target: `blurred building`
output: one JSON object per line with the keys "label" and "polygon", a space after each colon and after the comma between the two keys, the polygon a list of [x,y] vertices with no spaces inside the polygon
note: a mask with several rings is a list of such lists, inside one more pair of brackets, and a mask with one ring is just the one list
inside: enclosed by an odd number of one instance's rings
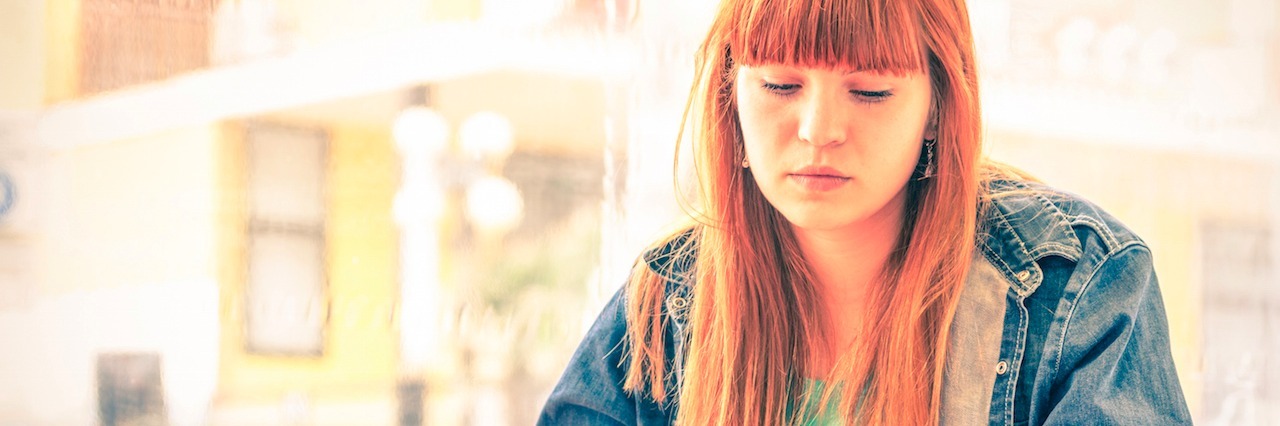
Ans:
{"label": "blurred building", "polygon": [[[605,42],[587,39],[609,21],[598,3],[463,1],[312,2],[245,0],[158,2],[125,0],[31,1],[0,5],[5,44],[0,45],[0,184],[0,330],[9,342],[0,361],[0,424],[528,424],[579,334],[585,291],[598,257],[606,106],[601,63],[587,60]],[[413,108],[428,108],[440,126],[402,137],[440,140],[397,140],[397,119]],[[539,31],[554,19],[571,34]]]}
{"label": "blurred building", "polygon": [[[375,2],[276,0],[25,0],[0,3],[0,335],[9,343],[0,354],[0,424],[92,424],[528,424],[601,302],[620,285],[640,248],[678,215],[670,162],[694,52],[713,2],[647,1],[388,0]],[[1280,415],[1280,271],[1280,8],[1275,0],[1074,2],[1057,5],[1027,0],[974,0],[970,3],[981,59],[989,154],[1097,202],[1137,230],[1153,246],[1182,381],[1198,424],[1265,424]]]}

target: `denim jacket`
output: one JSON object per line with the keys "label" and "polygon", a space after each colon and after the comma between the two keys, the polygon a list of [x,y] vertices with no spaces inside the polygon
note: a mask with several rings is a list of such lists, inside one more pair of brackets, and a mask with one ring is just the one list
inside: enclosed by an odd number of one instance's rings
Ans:
{"label": "denim jacket", "polygon": [[[1190,424],[1191,420],[1171,356],[1166,315],[1148,247],[1136,235],[1098,207],[1075,196],[1027,182],[1000,180],[988,183],[990,200],[986,205],[974,255],[953,323],[942,387],[941,422],[946,425],[1100,424],[1133,425]],[[624,292],[620,291],[609,302],[576,351],[542,411],[539,424],[604,425],[668,425],[675,419],[675,402],[659,405],[647,396],[622,391],[625,366],[622,349],[626,328]],[[693,255],[673,256],[672,251],[689,233],[643,255],[644,262],[667,280],[665,314],[669,316],[667,361],[672,385],[679,386],[687,330],[686,317],[692,282],[685,278],[693,262]]]}

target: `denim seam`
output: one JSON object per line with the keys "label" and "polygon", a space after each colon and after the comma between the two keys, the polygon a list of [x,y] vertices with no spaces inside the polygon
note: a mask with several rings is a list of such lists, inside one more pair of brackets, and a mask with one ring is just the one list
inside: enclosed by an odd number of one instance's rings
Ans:
{"label": "denim seam", "polygon": [[[1057,219],[1049,226],[1065,235],[1070,236],[1074,234],[1069,231],[1073,223],[1065,219],[1069,217],[1074,219],[1078,215],[1068,215],[1060,205],[1052,201],[1041,190],[1030,191],[1031,186],[1023,182],[1010,182],[1011,185],[1019,190],[1027,191],[1030,196],[1041,203],[1042,207]],[[1054,242],[1047,242],[1037,246],[1034,250],[1027,250],[1023,242],[1024,251],[1035,254],[1036,259],[1051,254],[1057,254],[1074,261],[1080,256],[1082,251],[1076,238],[1077,245],[1073,246]],[[1054,245],[1067,248],[1060,252],[1053,252],[1044,249]]]}
{"label": "denim seam", "polygon": [[[1033,196],[1044,204],[1044,206],[1049,207],[1060,216],[1066,216],[1066,214],[1058,204],[1051,201],[1046,197],[1044,196],[1044,192],[1036,191],[1031,194]],[[1058,220],[1056,224],[1059,227],[1063,230],[1064,234],[1071,235],[1065,231],[1070,230],[1070,226],[1068,222],[1064,220]]]}
{"label": "denim seam", "polygon": [[1135,241],[1127,244],[1114,250],[1109,250],[1090,272],[1089,276],[1080,290],[1072,300],[1058,340],[1059,340],[1056,350],[1053,368],[1051,372],[1051,377],[1056,377],[1061,368],[1062,354],[1064,350],[1066,337],[1069,332],[1080,300],[1084,298],[1089,290],[1095,286],[1095,279],[1097,275],[1106,265],[1110,261],[1116,257],[1122,252],[1130,248],[1144,246],[1139,242]]}
{"label": "denim seam", "polygon": [[1113,252],[1124,248],[1110,227],[1094,218],[1088,216],[1078,215],[1073,217],[1073,224],[1082,224],[1087,226],[1099,234],[1107,245],[1107,252]]}
{"label": "denim seam", "polygon": [[1081,250],[1076,247],[1070,245],[1057,242],[1048,242],[1040,245],[1030,253],[1034,259],[1038,260],[1051,255],[1057,255],[1074,262],[1079,260]]}
{"label": "denim seam", "polygon": [[1028,332],[1029,315],[1025,305],[1026,297],[1021,297],[1017,299],[1017,304],[1019,315],[1019,326],[1014,351],[1008,372],[1009,372],[1008,385],[1009,390],[1006,395],[1006,400],[1005,404],[1006,410],[1006,424],[1014,424],[1014,418],[1017,388],[1017,385],[1026,347],[1026,336]]}
{"label": "denim seam", "polygon": [[[993,408],[997,408],[995,402],[999,402],[998,408],[1003,415],[1006,424],[1013,424],[1013,407],[1016,389],[1018,370],[1021,364],[1023,350],[1025,346],[1024,337],[1027,322],[1026,311],[1022,301],[1026,299],[1017,291],[1015,286],[1009,285],[1010,289],[1018,302],[1019,326],[1011,353],[1003,353],[1004,345],[1003,341],[1007,330],[1002,332],[1001,357],[1008,356],[1009,369],[1010,375],[1004,379],[1003,389],[1005,396],[1002,401],[993,401]],[[990,246],[984,239],[976,243],[985,258],[1000,269],[1001,275],[1008,279],[1011,269],[1004,261]],[[997,376],[996,380],[998,385],[1003,378]],[[993,387],[993,395],[996,391],[997,387]],[[1010,296],[1006,292],[1006,299]]]}
{"label": "denim seam", "polygon": [[[1015,285],[1011,286],[1020,297],[1025,297],[1035,290],[1020,280],[1016,279],[1014,268],[1010,265],[997,253],[993,257],[1003,268],[1002,273]],[[1003,227],[1006,234],[1008,234],[1009,239],[1017,243],[1019,249],[1024,253],[1028,253],[1026,246],[1019,235],[1013,231],[1013,227],[1007,220],[1003,212],[999,212],[1000,214],[993,215],[994,219],[998,221],[998,227]]]}
{"label": "denim seam", "polygon": [[[984,256],[995,265],[1001,266],[999,267],[1001,274],[1007,278],[1010,278],[1012,273],[1012,267],[1005,262],[1002,257],[997,254],[986,242],[981,242],[979,243],[983,251]],[[1021,292],[1011,285],[1010,288],[1021,297]]]}

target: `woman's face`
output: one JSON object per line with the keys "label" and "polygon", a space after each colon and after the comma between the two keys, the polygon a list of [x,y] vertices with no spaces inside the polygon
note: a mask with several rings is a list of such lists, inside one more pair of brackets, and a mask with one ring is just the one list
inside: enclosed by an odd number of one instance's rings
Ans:
{"label": "woman's face", "polygon": [[918,162],[923,140],[936,138],[936,130],[930,118],[931,84],[927,75],[919,72],[899,76],[874,72],[778,65],[739,67],[735,83],[736,100],[747,157],[753,177],[767,200],[795,226],[807,230],[839,230],[866,224],[870,218],[900,218],[907,184]]}

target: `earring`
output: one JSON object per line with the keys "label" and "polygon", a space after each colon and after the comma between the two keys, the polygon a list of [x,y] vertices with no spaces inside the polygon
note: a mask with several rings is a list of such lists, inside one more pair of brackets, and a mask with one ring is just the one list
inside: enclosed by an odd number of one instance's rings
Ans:
{"label": "earring", "polygon": [[750,167],[748,159],[744,158],[741,164],[742,168],[746,169]]}
{"label": "earring", "polygon": [[934,158],[934,151],[936,143],[936,140],[925,140],[924,145],[923,162],[917,165],[916,176],[917,174],[916,180],[923,180],[935,177],[936,169]]}

